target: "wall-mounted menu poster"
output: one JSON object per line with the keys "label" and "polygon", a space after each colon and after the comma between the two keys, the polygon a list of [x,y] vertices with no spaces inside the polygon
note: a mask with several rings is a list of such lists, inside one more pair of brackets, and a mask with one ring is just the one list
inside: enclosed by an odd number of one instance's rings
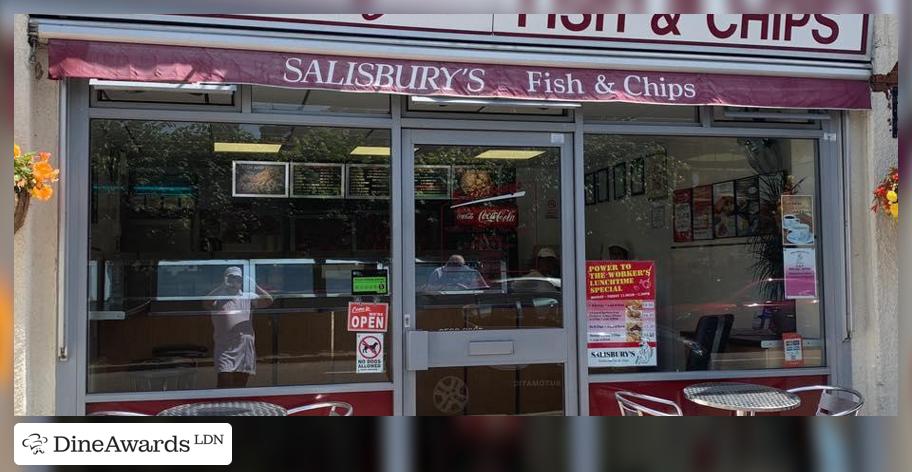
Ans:
{"label": "wall-mounted menu poster", "polygon": [[232,196],[237,197],[264,197],[281,198],[288,196],[288,164],[283,162],[237,161],[232,161],[233,169]]}
{"label": "wall-mounted menu poster", "polygon": [[674,191],[673,200],[673,210],[674,242],[688,242],[693,241],[692,200],[693,189],[682,189]]}
{"label": "wall-mounted menu poster", "polygon": [[339,198],[343,196],[344,165],[328,163],[292,163],[292,175],[291,196],[299,198]]}
{"label": "wall-mounted menu poster", "polygon": [[451,198],[451,170],[450,166],[415,166],[414,170],[415,192],[416,199],[437,199],[446,200]]}
{"label": "wall-mounted menu poster", "polygon": [[388,165],[376,164],[348,164],[348,177],[347,182],[348,190],[347,197],[356,199],[389,198],[390,194],[390,168]]}
{"label": "wall-mounted menu poster", "polygon": [[709,240],[713,239],[713,223],[712,225],[713,216],[712,185],[693,187],[692,199],[693,203],[693,211],[692,215],[693,225],[693,240]]}
{"label": "wall-mounted menu poster", "polygon": [[734,182],[732,181],[713,184],[713,233],[715,238],[727,238],[736,236],[735,197]]}

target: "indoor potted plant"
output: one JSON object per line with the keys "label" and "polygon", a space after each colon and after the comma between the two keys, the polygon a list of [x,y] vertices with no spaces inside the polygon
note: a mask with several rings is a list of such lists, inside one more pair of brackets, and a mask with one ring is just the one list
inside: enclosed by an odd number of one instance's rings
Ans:
{"label": "indoor potted plant", "polygon": [[13,181],[15,200],[14,223],[14,232],[18,231],[24,223],[32,197],[44,201],[49,200],[53,194],[52,183],[58,181],[59,169],[54,168],[49,162],[51,155],[46,152],[35,152],[23,153],[18,145],[14,145],[13,153],[14,167]]}

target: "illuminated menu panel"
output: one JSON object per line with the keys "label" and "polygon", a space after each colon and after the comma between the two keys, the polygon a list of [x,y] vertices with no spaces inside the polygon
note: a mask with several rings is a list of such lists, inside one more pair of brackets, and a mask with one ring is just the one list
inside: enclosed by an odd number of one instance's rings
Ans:
{"label": "illuminated menu panel", "polygon": [[390,194],[390,167],[387,165],[365,164],[348,164],[348,181],[347,179],[348,190],[347,197],[355,199],[385,198],[389,198]]}
{"label": "illuminated menu panel", "polygon": [[414,171],[415,187],[415,194],[417,199],[449,199],[451,195],[450,190],[450,184],[451,180],[450,173],[450,166],[416,166]]}
{"label": "illuminated menu panel", "polygon": [[343,198],[343,174],[344,166],[340,164],[316,163],[292,163],[292,196],[298,198]]}

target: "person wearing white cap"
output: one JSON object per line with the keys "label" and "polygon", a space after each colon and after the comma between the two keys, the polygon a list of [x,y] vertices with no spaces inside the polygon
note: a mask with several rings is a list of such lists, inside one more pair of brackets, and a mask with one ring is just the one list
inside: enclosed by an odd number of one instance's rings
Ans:
{"label": "person wearing white cap", "polygon": [[557,254],[552,248],[544,247],[538,251],[535,263],[535,267],[526,277],[539,277],[560,278],[560,266]]}
{"label": "person wearing white cap", "polygon": [[252,308],[267,308],[273,301],[272,295],[251,281],[250,285],[254,287],[255,292],[244,292],[244,278],[242,268],[232,265],[224,271],[224,281],[208,295],[216,298],[205,302],[206,308],[211,311],[214,345],[213,359],[218,372],[217,384],[218,388],[234,388],[246,386],[250,375],[255,375],[256,367],[255,335],[253,327]]}
{"label": "person wearing white cap", "polygon": [[544,247],[538,250],[534,264],[534,268],[516,282],[514,283],[513,288],[518,291],[529,292],[550,292],[560,289],[560,273],[561,269],[557,254],[552,248]]}

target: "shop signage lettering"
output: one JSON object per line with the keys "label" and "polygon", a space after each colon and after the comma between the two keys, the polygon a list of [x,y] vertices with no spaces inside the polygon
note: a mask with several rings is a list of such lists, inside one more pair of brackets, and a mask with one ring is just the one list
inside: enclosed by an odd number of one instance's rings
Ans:
{"label": "shop signage lettering", "polygon": [[[473,93],[480,93],[490,88],[483,78],[489,73],[482,67],[463,67],[455,68],[420,65],[409,66],[379,62],[366,62],[348,61],[338,66],[339,61],[331,60],[323,62],[314,58],[305,66],[302,58],[290,57],[285,62],[283,81],[314,86],[366,87],[415,93],[463,90]],[[680,98],[691,99],[697,96],[696,84],[671,82],[661,75],[636,74],[617,76],[598,74],[593,76],[568,72],[555,75],[548,71],[536,70],[525,70],[524,92],[531,95],[544,94],[550,95],[585,96],[594,94],[609,99],[617,98],[621,94],[633,97],[648,97],[675,102]]]}
{"label": "shop signage lettering", "polygon": [[371,332],[382,333],[387,331],[388,323],[388,304],[384,303],[372,303],[350,302],[348,305],[348,317],[347,330],[351,332]]}
{"label": "shop signage lettering", "polygon": [[517,209],[513,207],[483,207],[479,208],[467,207],[458,207],[456,210],[456,223],[459,225],[481,227],[516,228],[518,221],[517,217],[518,215]]}
{"label": "shop signage lettering", "polygon": [[49,41],[50,78],[70,77],[115,80],[196,83],[240,83],[328,90],[445,96],[550,100],[595,101],[664,104],[753,106],[795,108],[870,109],[870,91],[867,82],[855,80],[665,72],[638,72],[617,70],[482,64],[386,59],[361,60],[349,57],[293,54],[274,52],[124,43],[114,43],[53,39]]}
{"label": "shop signage lettering", "polygon": [[[829,53],[862,54],[867,52],[867,15],[857,14],[558,14],[545,14],[459,14],[437,15],[405,14],[277,15],[239,15],[234,17],[247,21],[268,20],[270,24],[280,21],[293,28],[402,37],[419,37],[462,36],[466,40],[501,43],[528,43],[548,46],[577,45],[586,40],[586,47],[617,47],[609,42],[622,43],[627,47],[668,51],[668,47],[705,46],[725,49],[727,53],[756,54],[759,47],[767,54]],[[687,53],[704,53],[709,51],[687,49]]]}

